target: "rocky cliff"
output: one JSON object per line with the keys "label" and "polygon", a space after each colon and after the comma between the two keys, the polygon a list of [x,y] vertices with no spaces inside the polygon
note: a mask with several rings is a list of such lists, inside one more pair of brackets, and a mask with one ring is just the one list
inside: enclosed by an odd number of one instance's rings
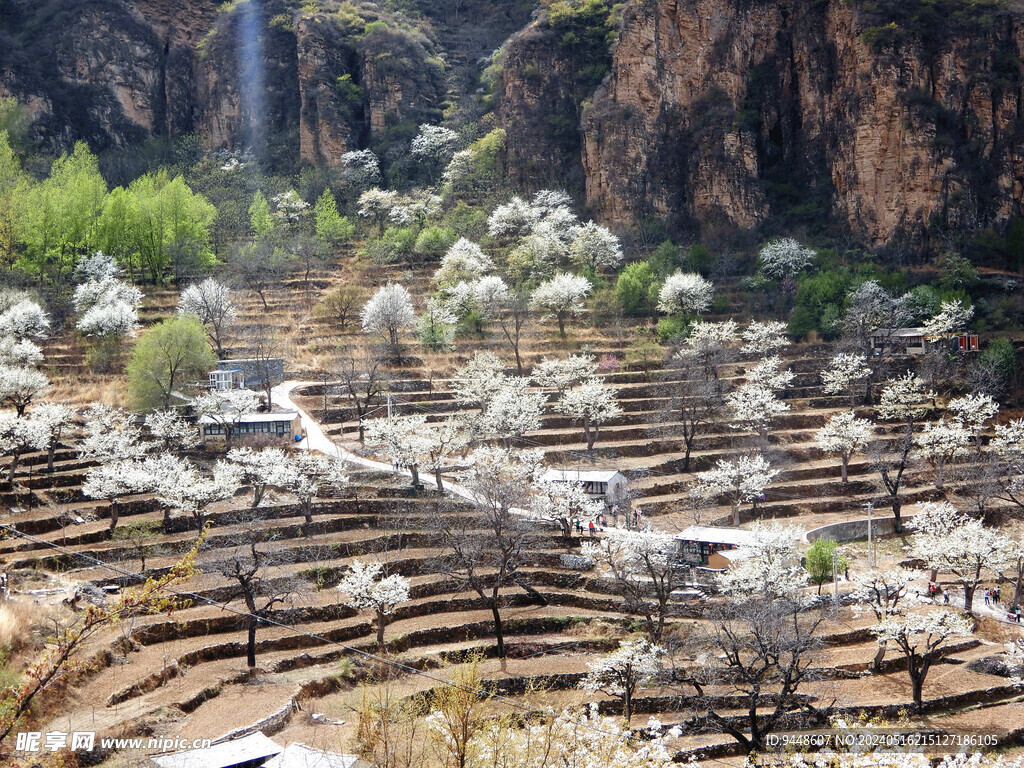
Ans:
{"label": "rocky cliff", "polygon": [[830,213],[876,245],[907,236],[919,241],[948,227],[981,227],[1020,215],[1024,185],[1021,54],[1023,16],[984,4],[917,0],[866,3],[841,0],[634,0],[626,11],[612,69],[583,118],[586,198],[601,217],[623,224],[647,214],[692,224],[720,220],[739,227],[755,227],[774,215],[791,224]]}

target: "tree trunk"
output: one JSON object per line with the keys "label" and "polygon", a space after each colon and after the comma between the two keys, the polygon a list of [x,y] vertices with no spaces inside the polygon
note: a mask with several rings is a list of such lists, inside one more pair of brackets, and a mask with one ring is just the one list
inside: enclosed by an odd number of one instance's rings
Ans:
{"label": "tree trunk", "polygon": [[497,656],[499,659],[504,660],[506,656],[504,642],[502,624],[500,613],[496,598],[490,598],[490,608],[492,613],[495,631]]}
{"label": "tree trunk", "polygon": [[385,616],[383,612],[377,609],[376,614],[376,621],[377,625],[376,629],[377,641],[378,648],[384,648]]}
{"label": "tree trunk", "polygon": [[52,473],[54,470],[54,465],[56,442],[51,442],[48,447],[47,464],[47,470]]}
{"label": "tree trunk", "polygon": [[256,655],[255,646],[256,632],[258,620],[252,616],[249,621],[248,629],[247,650],[247,666],[251,669],[255,668],[256,664]]}
{"label": "tree trunk", "polygon": [[944,467],[944,462],[941,458],[936,462],[935,471],[935,486],[938,491],[944,491],[944,475],[943,471]]}
{"label": "tree trunk", "polygon": [[903,533],[901,517],[901,511],[902,503],[898,495],[893,494],[891,497],[891,506],[894,516],[894,531],[897,533]]}
{"label": "tree trunk", "polygon": [[841,477],[844,484],[848,483],[848,467],[849,457],[843,455],[841,465]]}
{"label": "tree trunk", "polygon": [[563,340],[566,338],[565,327],[565,320],[564,313],[560,312],[556,314],[559,330],[560,335]]}
{"label": "tree trunk", "polygon": [[420,482],[419,478],[419,474],[418,465],[414,464],[410,466],[411,480],[412,484],[414,488],[418,486]]}
{"label": "tree trunk", "polygon": [[878,649],[871,664],[872,673],[878,673],[887,650],[887,641],[878,641]]}
{"label": "tree trunk", "polygon": [[441,469],[439,465],[434,471],[434,475],[437,489],[439,493],[443,493],[444,489]]}
{"label": "tree trunk", "polygon": [[740,505],[733,505],[733,525],[737,527],[740,525]]}
{"label": "tree trunk", "polygon": [[112,531],[116,528],[119,520],[119,508],[116,499],[111,499],[111,513],[109,530]]}
{"label": "tree trunk", "polygon": [[626,724],[628,726],[631,720],[632,714],[632,689],[630,685],[624,686],[623,699],[623,717]]}
{"label": "tree trunk", "polygon": [[976,588],[976,584],[970,584],[966,583],[963,583],[964,593],[964,608],[968,613],[972,612],[973,601]]}

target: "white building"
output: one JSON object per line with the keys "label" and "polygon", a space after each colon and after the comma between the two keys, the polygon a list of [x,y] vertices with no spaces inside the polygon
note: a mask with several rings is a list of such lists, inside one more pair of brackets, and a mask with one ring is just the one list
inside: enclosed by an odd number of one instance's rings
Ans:
{"label": "white building", "polygon": [[612,470],[548,469],[542,476],[542,480],[553,482],[580,483],[587,495],[594,499],[600,499],[608,508],[628,502],[628,480],[620,471]]}
{"label": "white building", "polygon": [[736,528],[714,527],[693,525],[676,535],[677,556],[682,562],[695,566],[723,570],[733,561],[744,558],[750,550],[743,549],[757,543],[757,536],[749,531]]}

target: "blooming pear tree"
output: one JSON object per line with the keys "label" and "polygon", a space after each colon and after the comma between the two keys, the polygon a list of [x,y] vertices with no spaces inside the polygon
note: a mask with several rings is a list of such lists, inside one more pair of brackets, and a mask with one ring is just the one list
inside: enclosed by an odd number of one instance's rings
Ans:
{"label": "blooming pear tree", "polygon": [[195,427],[187,422],[177,410],[167,409],[154,411],[146,416],[145,423],[149,436],[159,442],[165,450],[186,450],[195,446],[197,442],[197,436]]}
{"label": "blooming pear tree", "polygon": [[589,673],[579,685],[583,690],[598,691],[620,698],[623,718],[627,725],[631,721],[633,697],[637,688],[652,679],[661,668],[664,649],[644,638],[621,642],[618,649],[593,662],[588,662]]}
{"label": "blooming pear tree", "polygon": [[225,358],[225,346],[237,321],[237,306],[231,297],[230,288],[210,277],[201,282],[189,286],[183,290],[180,296],[177,312],[182,315],[196,317],[203,325],[210,341],[213,345],[219,358]]}
{"label": "blooming pear tree", "polygon": [[50,332],[50,317],[37,302],[26,296],[17,301],[0,313],[0,336],[9,336],[19,341],[35,338],[45,338]]}
{"label": "blooming pear tree", "polygon": [[399,332],[412,326],[415,320],[412,298],[408,290],[399,284],[389,283],[377,291],[364,306],[361,315],[362,329],[367,333],[380,333],[386,335],[393,348],[398,346]]}
{"label": "blooming pear tree", "polygon": [[111,343],[134,335],[139,325],[138,312],[143,296],[140,290],[119,279],[122,273],[111,257],[99,252],[81,262],[79,274],[87,279],[76,287],[73,297],[74,308],[79,317],[75,327],[83,334],[100,338]]}
{"label": "blooming pear tree", "polygon": [[306,536],[310,535],[309,527],[313,522],[313,504],[323,487],[338,487],[348,482],[346,465],[343,461],[308,451],[301,451],[290,455],[289,459],[283,468],[278,483],[280,488],[294,496],[298,500],[304,519]]}
{"label": "blooming pear tree", "polygon": [[72,425],[77,412],[73,407],[64,404],[47,402],[39,404],[32,412],[32,419],[44,429],[46,435],[47,469],[52,472],[54,468],[54,461],[56,449],[64,435]]}
{"label": "blooming pear tree", "polygon": [[734,525],[740,525],[740,509],[743,504],[756,501],[764,494],[765,488],[779,475],[779,470],[773,469],[769,461],[759,454],[738,457],[734,460],[720,459],[713,469],[698,473],[691,487],[691,492],[697,497],[711,502],[724,497],[730,505]]}
{"label": "blooming pear tree", "polygon": [[14,408],[19,416],[24,416],[26,409],[36,397],[46,392],[51,385],[46,375],[34,368],[23,366],[14,366],[0,365],[0,404],[5,404]]}
{"label": "blooming pear tree", "polygon": [[858,418],[852,411],[837,413],[820,429],[815,434],[815,439],[819,447],[823,452],[840,456],[842,481],[847,484],[849,462],[854,454],[865,449],[873,434],[873,427],[870,421]]}
{"label": "blooming pear tree", "polygon": [[925,337],[945,337],[959,332],[966,328],[974,314],[974,308],[966,305],[959,300],[954,301],[943,301],[940,306],[940,311],[926,322],[923,332]]}
{"label": "blooming pear tree", "polygon": [[917,456],[929,463],[934,471],[935,488],[941,492],[944,488],[944,470],[947,464],[967,454],[972,435],[961,421],[942,418],[938,421],[927,423],[922,430],[914,435]]}
{"label": "blooming pear tree", "polygon": [[586,278],[568,273],[560,273],[537,287],[533,294],[531,301],[533,308],[546,313],[545,317],[553,317],[557,320],[560,336],[566,338],[565,325],[567,319],[582,314],[584,310],[584,301],[591,291],[592,286]]}
{"label": "blooming pear tree", "polygon": [[42,348],[27,339],[19,341],[13,336],[0,337],[0,366],[29,366],[39,364],[43,359]]}
{"label": "blooming pear tree", "polygon": [[582,484],[577,482],[568,483],[541,479],[535,486],[535,492],[530,501],[530,512],[539,519],[556,521],[561,528],[562,535],[567,538],[571,537],[574,524],[594,519],[604,512],[604,504],[599,500],[593,498],[586,493]]}
{"label": "blooming pear tree", "polygon": [[452,383],[453,391],[459,400],[486,410],[486,405],[492,394],[500,388],[508,377],[504,373],[505,365],[499,357],[490,351],[476,351],[466,364],[455,371]]}
{"label": "blooming pear tree", "polygon": [[792,277],[811,266],[816,255],[813,250],[802,245],[797,241],[791,238],[781,238],[766,243],[759,252],[758,259],[762,272],[769,277],[776,280],[780,280],[787,277]]}
{"label": "blooming pear tree", "polygon": [[381,178],[379,161],[376,155],[370,150],[355,150],[341,154],[342,178],[353,190],[361,190],[380,183]]}
{"label": "blooming pear tree", "polygon": [[742,333],[743,345],[740,351],[744,354],[757,355],[763,358],[769,358],[775,355],[790,344],[787,324],[779,321],[768,321],[766,322],[752,322]]}
{"label": "blooming pear tree", "polygon": [[[147,470],[140,458],[105,462],[96,467],[90,468],[86,474],[81,490],[86,497],[97,499],[106,499],[110,504],[110,530],[114,530],[119,522],[119,504],[124,497],[153,491],[155,483],[154,478]],[[174,476],[174,482],[187,482],[188,478],[183,476]]]}
{"label": "blooming pear tree", "polygon": [[479,419],[479,427],[482,432],[498,438],[506,448],[511,448],[514,441],[529,432],[539,429],[546,398],[542,393],[527,391],[528,380],[521,377],[509,377],[487,398],[486,409]]}
{"label": "blooming pear tree", "polygon": [[800,566],[800,552],[798,545],[803,532],[795,526],[758,522],[750,529],[754,536],[753,542],[745,546],[750,556],[738,561],[719,577],[719,586],[725,594],[742,597],[769,598],[800,602],[800,591],[808,584],[808,572]]}
{"label": "blooming pear tree", "polygon": [[384,576],[384,565],[380,563],[368,563],[357,559],[352,562],[350,568],[337,587],[338,591],[348,595],[348,604],[359,610],[372,609],[376,618],[377,646],[383,649],[387,617],[392,614],[397,606],[409,600],[410,594],[410,581],[399,574]]}
{"label": "blooming pear tree", "polygon": [[574,421],[581,423],[588,452],[592,449],[599,436],[601,427],[605,423],[621,415],[622,410],[616,399],[618,390],[606,384],[598,378],[590,378],[582,383],[578,388],[565,391],[556,403],[556,409]]}
{"label": "blooming pear tree", "polygon": [[749,385],[763,388],[777,392],[783,391],[791,384],[795,377],[795,373],[788,369],[782,370],[783,361],[778,355],[764,358],[754,366],[746,370],[744,374],[745,381]]}
{"label": "blooming pear tree", "polygon": [[568,249],[569,260],[580,269],[591,269],[595,273],[613,269],[623,262],[623,253],[618,239],[610,230],[591,221],[577,228]]}
{"label": "blooming pear tree", "polygon": [[676,355],[681,361],[694,363],[701,366],[707,380],[718,380],[720,367],[734,358],[735,350],[732,346],[740,340],[738,324],[731,320],[720,322],[695,322],[684,345]]}
{"label": "blooming pear tree", "polygon": [[610,573],[625,601],[626,609],[644,617],[648,637],[652,643],[660,642],[664,632],[671,595],[683,582],[683,572],[673,560],[676,544],[673,535],[647,530],[633,530],[612,528],[605,531],[601,541],[587,542],[581,549],[582,554],[590,558],[602,569]]}
{"label": "blooming pear tree", "polygon": [[259,507],[270,488],[280,486],[288,458],[282,449],[273,447],[258,449],[243,447],[231,449],[227,455],[227,460],[236,466],[240,483],[251,488],[253,493],[251,504],[253,508]]}
{"label": "blooming pear tree", "polygon": [[681,313],[696,314],[702,313],[711,306],[714,290],[713,284],[697,273],[683,273],[678,271],[666,278],[659,292],[658,309],[668,315],[673,315]]}
{"label": "blooming pear tree", "polygon": [[416,137],[411,141],[410,152],[414,157],[434,161],[448,162],[454,153],[459,141],[458,134],[450,129],[434,125],[424,124],[419,126],[419,131]]}
{"label": "blooming pear tree", "polygon": [[951,572],[961,584],[964,594],[964,610],[972,611],[974,594],[985,570],[990,569],[997,570],[1012,558],[1007,551],[1006,538],[998,531],[986,526],[979,520],[967,517],[947,502],[927,502],[921,506],[919,514],[913,520],[912,526],[917,532],[911,546],[911,551],[914,556],[926,562],[930,568]]}
{"label": "blooming pear tree", "polygon": [[992,397],[986,394],[971,393],[960,397],[951,399],[947,405],[947,409],[953,416],[969,433],[976,448],[980,453],[982,447],[981,432],[989,420],[995,417],[999,409],[998,403],[994,401]]}
{"label": "blooming pear tree", "polygon": [[945,610],[937,610],[924,613],[902,613],[889,616],[872,630],[880,642],[890,643],[900,650],[907,662],[907,668],[911,679],[913,700],[919,712],[923,711],[923,686],[932,665],[940,656],[939,650],[949,640],[969,637],[973,632],[973,624],[970,619]]}
{"label": "blooming pear tree", "polygon": [[[872,611],[878,624],[890,618],[904,613],[906,600],[911,583],[923,578],[923,573],[900,567],[874,569],[855,574],[851,577],[857,585],[854,596],[860,609]],[[878,649],[871,665],[874,671],[879,671],[887,649],[887,641],[876,634]]]}
{"label": "blooming pear tree", "polygon": [[851,405],[853,404],[859,384],[862,382],[869,387],[872,370],[868,365],[866,354],[839,353],[832,358],[826,368],[820,372],[824,394],[837,395],[847,394],[850,398]]}
{"label": "blooming pear tree", "polygon": [[527,235],[541,218],[542,212],[517,196],[513,196],[508,203],[496,207],[488,219],[488,232],[491,237],[513,239]]}
{"label": "blooming pear tree", "polygon": [[419,470],[428,445],[425,433],[426,416],[420,415],[371,419],[366,422],[366,442],[370,447],[379,449],[395,466],[408,469],[411,474],[411,482],[414,487],[419,485]]}
{"label": "blooming pear tree", "polygon": [[[231,498],[241,486],[241,472],[230,462],[218,462],[209,474],[203,472],[189,461],[166,455],[148,458],[144,465],[151,473],[154,491],[164,508],[164,527],[169,523],[171,512],[175,510],[192,517],[197,531],[201,532],[204,528],[207,508],[212,503]],[[177,466],[172,473],[166,465],[168,458],[177,460]]]}
{"label": "blooming pear tree", "polygon": [[450,247],[441,260],[440,265],[433,278],[435,284],[440,288],[452,286],[460,282],[470,282],[482,277],[494,268],[493,261],[486,255],[478,244],[472,242],[465,238],[461,238]]}
{"label": "blooming pear tree", "polygon": [[416,326],[418,338],[423,344],[431,349],[440,351],[450,349],[454,341],[458,317],[443,304],[434,297],[429,297],[427,301],[424,311],[416,320]]}
{"label": "blooming pear tree", "polygon": [[758,434],[762,442],[767,443],[769,431],[777,418],[790,410],[790,406],[778,397],[771,388],[755,383],[746,383],[729,393],[726,399],[726,405],[730,413],[729,428],[741,431],[752,431]]}
{"label": "blooming pear tree", "polygon": [[560,395],[575,386],[594,377],[597,372],[597,361],[590,355],[570,355],[564,358],[545,358],[534,366],[530,379],[538,386],[552,388]]}
{"label": "blooming pear tree", "polygon": [[22,455],[32,451],[43,450],[47,447],[49,436],[44,426],[32,418],[24,418],[11,411],[0,411],[0,454],[10,457],[7,474],[8,484],[13,487],[15,474]]}

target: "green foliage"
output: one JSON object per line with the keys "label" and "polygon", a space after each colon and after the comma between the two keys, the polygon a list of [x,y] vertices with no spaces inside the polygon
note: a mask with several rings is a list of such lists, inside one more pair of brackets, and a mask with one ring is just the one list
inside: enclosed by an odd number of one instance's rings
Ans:
{"label": "green foliage", "polygon": [[683,336],[689,332],[690,323],[684,318],[677,316],[667,316],[659,319],[657,326],[657,336],[662,343],[669,342]]}
{"label": "green foliage", "polygon": [[336,246],[349,240],[354,236],[355,226],[347,217],[342,217],[339,213],[334,195],[330,189],[325,189],[318,199],[314,207],[315,232],[318,238],[325,244]]}
{"label": "green foliage", "polygon": [[353,80],[351,74],[345,73],[336,79],[335,86],[341,98],[351,104],[362,104],[363,98],[363,91]]}
{"label": "green foliage", "polygon": [[250,225],[253,233],[258,237],[264,237],[268,235],[273,231],[275,224],[267,199],[262,190],[257,190],[249,210]]}
{"label": "green foliage", "polygon": [[794,310],[791,316],[789,326],[790,333],[801,338],[811,331],[819,331],[829,335],[839,330],[833,325],[844,315],[848,293],[853,285],[853,277],[846,268],[841,269],[825,270],[809,276],[802,276],[799,281]]}
{"label": "green foliage", "polygon": [[655,274],[660,278],[664,278],[672,274],[682,266],[680,251],[678,247],[669,240],[665,240],[656,248],[647,260]]}
{"label": "green foliage", "polygon": [[393,227],[386,230],[380,237],[367,241],[360,253],[374,264],[389,264],[403,261],[409,258],[415,245],[417,237],[417,231],[413,228],[403,228]]}
{"label": "green foliage", "polygon": [[458,238],[454,230],[437,226],[431,226],[423,229],[417,237],[412,251],[423,260],[439,260],[442,256]]}
{"label": "green foliage", "polygon": [[643,370],[646,381],[650,379],[650,373],[652,369],[661,366],[664,361],[665,355],[665,350],[645,332],[638,332],[637,338],[630,345],[625,352],[624,361],[625,368],[629,370]]}
{"label": "green foliage", "polygon": [[944,288],[951,289],[968,289],[976,285],[979,279],[978,274],[968,259],[958,254],[948,253],[936,261],[940,270],[939,285]]}
{"label": "green foliage", "polygon": [[27,148],[28,144],[28,132],[31,122],[29,111],[13,97],[0,97],[0,134],[7,133],[7,140],[12,148],[22,154]]}
{"label": "green foliage", "polygon": [[1013,344],[1008,338],[999,338],[991,341],[988,345],[980,354],[978,358],[978,365],[983,369],[992,370],[999,378],[999,384],[1005,385],[1012,380],[1017,370],[1017,353]]}
{"label": "green foliage", "polygon": [[63,155],[54,162],[47,179],[28,188],[21,200],[20,237],[25,246],[24,266],[33,274],[55,277],[73,270],[80,255],[94,250],[93,243],[94,226],[107,194],[107,186],[100,173],[97,158],[84,143],[79,142],[70,155]]}
{"label": "green foliage", "polygon": [[604,0],[556,0],[549,5],[547,17],[548,25],[559,35],[559,45],[577,67],[578,82],[577,101],[581,101],[592,93],[607,72],[611,63],[610,50],[616,41],[620,8]]}
{"label": "green foliage", "polygon": [[711,251],[706,247],[699,244],[692,245],[687,253],[686,259],[689,269],[706,277],[710,276],[711,270],[714,265],[715,258]]}
{"label": "green foliage", "polygon": [[627,265],[618,277],[615,287],[616,295],[619,305],[626,314],[642,314],[650,312],[657,299],[657,289],[658,283],[654,271],[648,261],[640,261]]}
{"label": "green foliage", "polygon": [[822,584],[831,579],[835,573],[841,576],[849,566],[849,561],[845,556],[838,552],[838,543],[830,538],[820,538],[815,541],[807,551],[806,556],[806,568],[811,582],[817,585],[820,594]]}
{"label": "green foliage", "polygon": [[133,348],[127,369],[130,396],[134,407],[143,410],[169,406],[176,398],[175,393],[198,381],[204,381],[208,372],[216,363],[216,357],[209,346],[203,326],[197,318],[181,316],[162,321],[148,330]]}

